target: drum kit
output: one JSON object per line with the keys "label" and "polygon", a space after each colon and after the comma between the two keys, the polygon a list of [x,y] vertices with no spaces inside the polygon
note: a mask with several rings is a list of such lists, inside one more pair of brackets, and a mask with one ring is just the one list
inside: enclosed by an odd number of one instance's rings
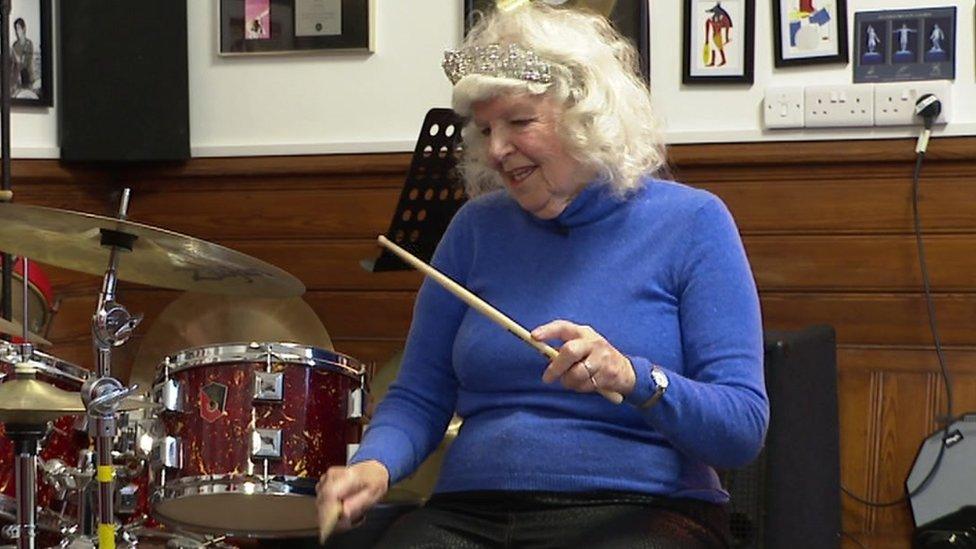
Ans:
{"label": "drum kit", "polygon": [[[0,202],[0,250],[18,256],[19,275],[24,287],[22,323],[0,321],[0,332],[18,337],[0,344],[0,545],[110,548],[140,544],[186,547],[249,545],[255,540],[313,536],[316,530],[315,483],[329,466],[345,464],[360,440],[366,422],[371,367],[331,349],[331,341],[312,310],[298,297],[306,290],[300,281],[281,269],[228,248],[126,219],[130,191],[124,190],[117,218],[63,210]],[[49,319],[34,320],[38,307],[28,301],[39,293],[31,277],[32,261],[103,277],[91,325],[92,343],[97,369],[91,372],[37,349],[50,344],[38,333]],[[117,298],[119,280],[187,292],[164,312],[142,343],[126,387],[112,358],[113,350],[124,346],[143,317],[130,313]],[[223,314],[206,316],[214,303]]]}

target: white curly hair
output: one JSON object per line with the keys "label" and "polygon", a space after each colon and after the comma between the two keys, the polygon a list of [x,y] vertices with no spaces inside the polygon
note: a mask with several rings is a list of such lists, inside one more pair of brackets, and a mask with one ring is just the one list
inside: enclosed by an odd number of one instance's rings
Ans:
{"label": "white curly hair", "polygon": [[[548,84],[474,73],[464,76],[454,85],[452,106],[461,117],[470,117],[472,103],[507,94],[547,94],[564,107],[560,131],[566,148],[573,157],[591,169],[621,197],[638,187],[641,176],[656,174],[665,169],[666,150],[651,103],[650,92],[638,69],[638,55],[630,41],[617,32],[604,17],[587,12],[552,7],[539,2],[528,2],[509,11],[497,10],[482,14],[461,45],[461,50],[480,46],[516,44],[533,52],[551,64],[552,81]],[[459,165],[468,195],[473,197],[503,186],[500,175],[488,166],[484,138],[469,119],[462,133],[465,152]]]}

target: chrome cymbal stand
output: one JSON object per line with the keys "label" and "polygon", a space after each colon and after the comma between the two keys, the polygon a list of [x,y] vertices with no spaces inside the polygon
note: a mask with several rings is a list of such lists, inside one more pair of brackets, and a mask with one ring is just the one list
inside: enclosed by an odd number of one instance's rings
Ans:
{"label": "chrome cymbal stand", "polygon": [[[111,353],[113,348],[124,344],[142,319],[142,315],[133,316],[115,299],[116,293],[119,254],[132,249],[137,237],[120,231],[101,229],[101,244],[110,248],[109,264],[105,274],[97,308],[92,320],[93,343],[95,347],[98,377],[86,382],[82,389],[82,396],[89,418],[89,432],[96,440],[96,479],[98,483],[98,546],[102,549],[114,549],[116,540],[114,514],[114,472],[112,456],[113,441],[117,434],[117,409],[121,401],[137,390],[136,386],[125,388],[119,380],[111,377]],[[118,216],[122,221],[126,218],[131,189],[125,188],[122,195]]]}
{"label": "chrome cymbal stand", "polygon": [[[6,434],[12,441],[14,445],[17,511],[17,549],[35,549],[37,509],[36,507],[38,450],[39,441],[46,435],[47,425],[42,422],[34,423],[9,423],[5,425]],[[33,354],[33,347],[28,339],[29,313],[27,308],[29,291],[28,287],[29,261],[25,256],[23,260],[23,299],[24,303],[22,332],[23,342],[20,347],[21,353],[20,363],[15,366],[14,375],[16,379],[34,378],[35,372],[29,363]]]}

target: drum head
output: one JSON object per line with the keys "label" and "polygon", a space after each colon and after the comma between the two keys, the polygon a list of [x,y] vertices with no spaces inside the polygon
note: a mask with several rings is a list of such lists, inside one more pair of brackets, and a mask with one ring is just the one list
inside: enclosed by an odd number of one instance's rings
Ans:
{"label": "drum head", "polygon": [[317,531],[317,518],[316,501],[314,497],[290,494],[266,494],[216,493],[160,501],[155,504],[154,513],[158,519],[165,523],[196,532],[246,537],[266,538],[293,537],[315,535]]}

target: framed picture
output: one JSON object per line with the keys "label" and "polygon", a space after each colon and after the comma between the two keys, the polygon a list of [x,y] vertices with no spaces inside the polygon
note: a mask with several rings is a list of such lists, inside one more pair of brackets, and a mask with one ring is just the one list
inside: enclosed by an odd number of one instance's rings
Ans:
{"label": "framed picture", "polygon": [[[646,82],[649,82],[650,69],[649,0],[588,0],[540,0],[550,4],[570,8],[583,5],[601,10],[609,10],[608,18],[620,33],[631,40],[638,51],[640,68]],[[462,0],[464,5],[463,14],[463,29],[465,36],[480,15],[492,9],[497,0]]]}
{"label": "framed picture", "polygon": [[775,54],[774,62],[776,67],[828,63],[846,63],[848,59],[847,18],[846,0],[809,0],[771,0],[773,8],[773,39]]}
{"label": "framed picture", "polygon": [[51,32],[52,20],[51,0],[12,0],[9,19],[10,25],[10,57],[11,61],[10,82],[11,104],[18,106],[53,106],[52,79]]}
{"label": "framed picture", "polygon": [[683,65],[683,84],[705,83],[752,83],[754,78],[754,46],[755,0],[684,0]]}
{"label": "framed picture", "polygon": [[374,36],[375,0],[218,0],[218,51],[221,56],[308,53],[318,51],[345,51],[370,53],[374,51]]}
{"label": "framed picture", "polygon": [[856,12],[855,17],[855,38],[854,83],[862,83],[955,79],[956,23],[956,7],[951,7]]}

